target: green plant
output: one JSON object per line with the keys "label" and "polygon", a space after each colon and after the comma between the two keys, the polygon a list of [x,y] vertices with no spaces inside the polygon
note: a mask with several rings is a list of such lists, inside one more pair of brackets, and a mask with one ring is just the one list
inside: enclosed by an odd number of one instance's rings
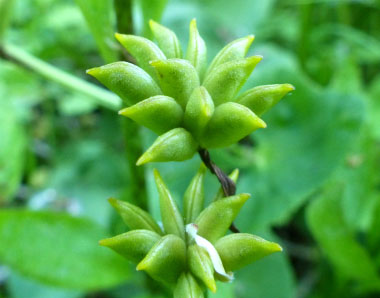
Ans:
{"label": "green plant", "polygon": [[259,117],[272,107],[288,93],[295,89],[292,85],[286,84],[258,86],[245,92],[239,96],[236,96],[262,57],[258,56],[245,57],[254,38],[252,35],[233,41],[222,49],[213,60],[208,68],[206,62],[206,45],[198,32],[195,20],[190,22],[190,35],[187,52],[184,60],[178,39],[173,31],[150,20],[150,26],[159,46],[146,38],[130,35],[116,34],[116,38],[135,59],[139,67],[129,62],[117,62],[88,70],[87,72],[121,97],[127,107],[118,113],[150,129],[159,135],[155,142],[137,161],[137,166],[150,162],[182,161],[191,158],[198,150],[225,147],[237,142],[257,129],[266,127],[265,122]]}
{"label": "green plant", "polygon": [[[233,41],[222,49],[207,68],[206,45],[198,32],[195,20],[190,22],[190,36],[185,59],[183,59],[181,46],[175,33],[169,29],[153,21],[149,23],[153,34],[159,46],[147,39],[140,36],[116,34],[116,38],[135,59],[139,67],[129,62],[116,62],[86,71],[121,97],[126,107],[118,113],[150,129],[159,135],[155,142],[137,161],[137,165],[153,162],[182,161],[191,158],[197,151],[204,162],[185,193],[182,215],[157,170],[154,174],[160,198],[160,207],[163,230],[146,211],[129,203],[110,198],[110,204],[116,209],[131,230],[126,233],[100,241],[101,245],[109,247],[137,265],[137,270],[144,270],[153,278],[174,289],[174,297],[203,297],[204,286],[215,292],[216,288],[215,280],[231,281],[233,277],[232,271],[240,268],[269,254],[283,250],[279,245],[250,234],[241,233],[224,236],[229,229],[239,233],[233,222],[243,205],[251,195],[245,194],[235,195],[237,172],[233,173],[232,179],[224,174],[211,160],[207,149],[225,147],[237,142],[257,129],[266,127],[265,122],[259,117],[295,88],[289,84],[259,86],[237,95],[262,56],[245,57],[254,38],[252,35]],[[222,186],[214,201],[204,210],[203,178],[207,167],[217,176]]]}
{"label": "green plant", "polygon": [[183,215],[179,210],[171,194],[157,170],[154,173],[156,184],[160,199],[160,207],[163,230],[147,212],[132,204],[114,199],[109,200],[110,204],[115,208],[131,231],[107,239],[101,240],[99,244],[109,247],[130,261],[137,263],[137,270],[144,270],[153,278],[161,282],[174,290],[174,297],[203,297],[203,292],[205,287],[216,293],[216,286],[215,279],[225,282],[233,281],[233,271],[275,252],[283,251],[279,245],[250,234],[240,233],[224,236],[231,224],[250,195],[244,194],[221,198],[218,194],[215,199],[207,208],[203,209],[204,202],[203,183],[206,167],[202,165],[186,190],[183,203]]}

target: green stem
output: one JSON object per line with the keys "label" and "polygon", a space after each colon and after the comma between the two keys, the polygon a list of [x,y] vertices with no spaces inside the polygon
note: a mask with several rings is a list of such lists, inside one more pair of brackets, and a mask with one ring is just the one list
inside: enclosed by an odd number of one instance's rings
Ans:
{"label": "green stem", "polygon": [[300,30],[298,44],[298,55],[300,63],[304,71],[305,69],[306,71],[306,61],[308,56],[309,50],[309,40],[310,32],[312,21],[311,16],[312,18],[313,4],[309,3],[311,4],[301,5],[299,8],[300,26]]}
{"label": "green stem", "polygon": [[119,110],[121,106],[121,99],[112,93],[104,89],[76,77],[49,64],[37,58],[18,47],[7,43],[0,46],[0,57],[13,62],[25,68],[35,72],[46,78],[62,85],[70,89],[86,95],[90,97],[100,105],[113,110]]}
{"label": "green stem", "polygon": [[13,8],[14,0],[0,0],[0,40],[4,39],[3,38],[10,21],[12,9]]}
{"label": "green stem", "polygon": [[136,164],[137,159],[141,156],[143,152],[141,135],[140,132],[140,127],[134,122],[129,119],[123,119],[123,123],[125,146],[125,150],[126,156],[128,163],[128,167],[130,175],[130,179],[127,192],[128,197],[128,201],[140,207],[145,210],[148,210],[147,194],[144,167],[137,167]]}
{"label": "green stem", "polygon": [[[130,175],[130,179],[127,192],[128,200],[129,201],[137,205],[145,210],[148,208],[145,175],[143,167],[136,167],[136,161],[143,154],[142,141],[140,127],[134,122],[128,119],[124,119],[123,124],[125,144],[125,151]],[[133,29],[132,0],[115,0],[114,4],[117,18],[117,30],[122,33],[131,34],[133,33]]]}

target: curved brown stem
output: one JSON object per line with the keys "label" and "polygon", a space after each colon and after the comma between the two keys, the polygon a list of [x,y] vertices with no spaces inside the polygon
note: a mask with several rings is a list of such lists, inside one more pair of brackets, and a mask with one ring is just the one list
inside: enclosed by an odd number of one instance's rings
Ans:
{"label": "curved brown stem", "polygon": [[[216,176],[220,183],[223,190],[225,196],[232,196],[236,194],[236,186],[233,180],[228,177],[216,164],[212,162],[210,155],[207,149],[200,149],[198,152],[201,158],[201,159],[208,169]],[[240,232],[238,228],[232,223],[230,227],[230,230],[235,233],[239,233]]]}

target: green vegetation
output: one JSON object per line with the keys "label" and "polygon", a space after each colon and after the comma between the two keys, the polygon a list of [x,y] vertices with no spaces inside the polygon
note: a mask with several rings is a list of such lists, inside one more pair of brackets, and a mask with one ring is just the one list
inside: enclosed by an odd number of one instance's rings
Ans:
{"label": "green vegetation", "polygon": [[[58,0],[14,1],[0,0],[0,297],[12,298],[141,297],[171,297],[171,291],[143,272],[136,272],[136,264],[144,258],[137,268],[146,271],[156,279],[165,278],[156,268],[173,268],[166,278],[177,281],[173,294],[182,297],[190,292],[199,296],[206,287],[208,297],[312,298],[325,297],[369,298],[380,296],[380,73],[380,3],[374,0],[291,1],[163,0],[106,1]],[[213,120],[214,138],[204,138],[204,127],[213,108],[205,90],[194,85],[190,73],[187,79],[192,92],[190,114],[184,111],[186,99],[178,103],[168,97],[178,97],[162,89],[164,95],[157,92],[154,67],[163,72],[170,70],[168,63],[156,62],[151,65],[133,58],[136,48],[128,48],[125,37],[133,34],[155,40],[167,58],[188,58],[213,99],[218,98],[214,109],[227,105],[215,85],[230,88],[228,80],[214,85],[210,77],[228,55],[211,60],[226,45],[237,39],[246,57],[264,57],[236,97],[236,103],[252,110],[268,125],[241,139],[223,139],[218,134],[224,118]],[[199,155],[188,154],[183,162],[154,163],[136,167],[136,161],[154,142],[159,133],[182,128],[181,120],[196,141],[193,150],[198,150],[198,145],[209,148],[212,161],[235,181],[238,194],[251,193],[239,215],[228,213],[222,228],[217,224],[209,229],[214,215],[202,216],[209,206],[225,200],[219,182],[209,171],[202,170],[194,177],[200,164]],[[123,60],[133,66],[122,71],[138,71],[132,64],[145,64],[152,78],[138,83],[148,86],[138,98],[119,93],[120,98],[86,74],[86,70]],[[200,246],[181,240],[191,234],[184,227],[195,220],[199,225],[198,235],[211,239],[227,272],[234,271],[234,281],[230,283],[215,282],[213,271],[217,269]],[[166,108],[171,117],[167,123],[153,110],[148,120],[141,116],[142,106],[125,107],[148,97],[154,98],[148,104]],[[152,169],[157,167],[170,191],[170,201],[159,198]],[[177,252],[177,261],[155,258],[150,252],[158,243]],[[267,252],[245,250],[261,243],[276,251],[275,242],[279,243],[284,250],[261,259]],[[132,210],[145,213],[132,221],[143,225],[132,226],[127,222]],[[268,111],[265,102],[251,99],[262,98],[264,93],[276,105]],[[141,250],[125,251],[119,241],[129,241]],[[243,233],[225,233],[231,220]],[[112,248],[133,262],[128,262],[109,249],[97,244],[103,238],[101,244]],[[189,247],[187,261],[180,253],[184,243]],[[163,214],[159,204],[178,208]],[[193,18],[197,20],[198,32],[193,21],[189,38],[188,25]],[[237,260],[233,250],[238,244],[241,259]],[[112,205],[121,215],[121,219],[106,201],[109,197]],[[182,270],[184,261],[193,274]],[[194,200],[193,193],[203,193],[198,200]],[[162,220],[164,231],[156,224]],[[233,109],[227,106],[222,115]]]}

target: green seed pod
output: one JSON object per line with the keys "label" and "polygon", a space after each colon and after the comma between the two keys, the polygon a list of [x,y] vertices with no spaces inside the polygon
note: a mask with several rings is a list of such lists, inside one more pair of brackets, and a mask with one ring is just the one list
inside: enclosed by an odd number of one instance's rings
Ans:
{"label": "green seed pod", "polygon": [[202,87],[195,88],[187,103],[185,112],[184,117],[184,125],[193,135],[197,139],[199,139],[203,132],[207,124],[211,118],[214,112],[214,104],[206,88]]}
{"label": "green seed pod", "polygon": [[227,62],[217,67],[211,72],[209,74],[203,83],[203,86],[207,89],[211,96],[216,106],[226,102],[234,99],[237,93],[241,88],[244,84],[250,75],[257,64],[262,60],[262,56],[253,56],[246,58]]}
{"label": "green seed pod", "polygon": [[215,293],[216,291],[216,285],[214,277],[214,268],[207,251],[195,244],[188,247],[188,256],[187,254],[189,268],[192,274],[202,281],[208,289]]}
{"label": "green seed pod", "polygon": [[235,40],[225,46],[215,57],[211,63],[207,71],[206,77],[210,73],[217,67],[227,62],[235,60],[244,58],[246,55],[254,39],[254,35],[248,35],[248,36]]}
{"label": "green seed pod", "polygon": [[133,230],[126,233],[121,234],[111,238],[100,240],[99,244],[110,248],[124,257],[128,260],[135,263],[139,263],[146,255],[153,246],[160,240],[161,236],[154,232],[147,230]]}
{"label": "green seed pod", "polygon": [[150,19],[149,25],[154,36],[160,48],[168,59],[173,58],[182,58],[182,52],[180,44],[178,39],[176,35],[173,31],[162,25]]}
{"label": "green seed pod", "polygon": [[253,113],[251,110],[244,106],[233,102],[228,102],[217,107],[202,136],[200,142],[204,148],[212,148],[225,147],[235,143],[259,128],[265,128],[266,126],[265,122]]}
{"label": "green seed pod", "polygon": [[142,100],[152,96],[162,94],[162,92],[154,80],[143,70],[137,66],[127,62],[117,62],[109,64],[103,66],[87,70],[87,73],[94,77],[109,89],[114,92],[123,100],[125,105],[132,105]]}
{"label": "green seed pod", "polygon": [[123,109],[118,113],[129,118],[133,120],[137,123],[150,129],[160,135],[172,129],[177,127],[181,124],[183,116],[183,112],[181,106],[172,98],[167,96],[160,95],[154,96],[144,100],[130,107]]}
{"label": "green seed pod", "polygon": [[198,147],[197,143],[189,132],[182,128],[175,128],[158,137],[152,145],[139,159],[136,164],[137,166],[152,162],[181,161],[189,159],[197,152]]}
{"label": "green seed pod", "polygon": [[194,66],[197,71],[200,78],[202,80],[207,64],[207,50],[206,45],[204,41],[201,37],[198,31],[195,18],[190,23],[190,33],[188,46],[186,54],[186,59]]}
{"label": "green seed pod", "polygon": [[260,116],[276,104],[288,93],[296,89],[290,84],[275,84],[273,85],[266,85],[258,86],[247,91],[240,95],[235,101],[240,104],[245,106],[252,110],[256,115]]}
{"label": "green seed pod", "polygon": [[234,271],[241,268],[266,256],[273,253],[282,251],[281,246],[276,243],[268,241],[257,236],[249,234],[241,233],[231,234],[219,239],[215,244],[215,248],[216,248],[222,260],[224,267],[227,271]]}
{"label": "green seed pod", "polygon": [[182,273],[178,281],[174,290],[174,298],[204,298],[203,292],[202,290],[195,279],[190,273],[184,273],[186,272]]}
{"label": "green seed pod", "polygon": [[176,204],[163,180],[158,171],[154,168],[154,176],[159,195],[161,216],[162,221],[166,234],[173,234],[185,239],[185,231],[184,226],[183,219],[179,210]]}
{"label": "green seed pod", "polygon": [[244,203],[247,201],[250,196],[249,194],[240,194],[238,195],[232,196],[224,198],[212,203],[205,209],[201,213],[198,217],[195,222],[198,226],[198,235],[202,236],[212,243],[216,241],[221,237],[227,232],[229,227],[236,217]]}
{"label": "green seed pod", "polygon": [[184,269],[186,265],[186,248],[185,243],[182,239],[175,235],[170,234],[161,238],[152,248],[146,256],[137,266],[136,270],[144,270],[153,278],[158,281],[168,284],[174,284],[177,280]]}
{"label": "green seed pod", "polygon": [[[240,170],[236,169],[229,174],[229,178],[236,184],[239,176],[239,171]],[[220,187],[218,191],[213,200],[214,201],[216,201],[224,197],[225,197],[224,192],[222,187]]]}
{"label": "green seed pod", "polygon": [[159,83],[165,95],[172,97],[185,109],[188,100],[190,96],[194,89],[199,86],[199,79],[197,73],[195,69],[188,61],[180,59],[169,59],[167,60],[155,61],[151,62],[152,67],[156,69],[158,76]]}
{"label": "green seed pod", "polygon": [[147,212],[136,206],[129,203],[112,198],[111,197],[108,201],[116,210],[120,215],[127,226],[132,230],[136,229],[140,229],[149,230],[157,233],[161,235],[163,234],[161,229],[153,218]]}
{"label": "green seed pod", "polygon": [[164,54],[157,45],[148,39],[142,37],[131,35],[127,35],[116,33],[115,36],[122,46],[126,48],[126,49],[136,60],[138,65],[149,74],[152,78],[156,79],[156,74],[154,70],[150,65],[150,61],[157,60],[165,60],[166,58]]}
{"label": "green seed pod", "polygon": [[202,163],[197,173],[192,180],[186,191],[184,195],[183,206],[185,222],[187,224],[195,221],[195,220],[202,210],[204,202],[204,188],[203,186],[205,174],[207,169],[205,165]]}

